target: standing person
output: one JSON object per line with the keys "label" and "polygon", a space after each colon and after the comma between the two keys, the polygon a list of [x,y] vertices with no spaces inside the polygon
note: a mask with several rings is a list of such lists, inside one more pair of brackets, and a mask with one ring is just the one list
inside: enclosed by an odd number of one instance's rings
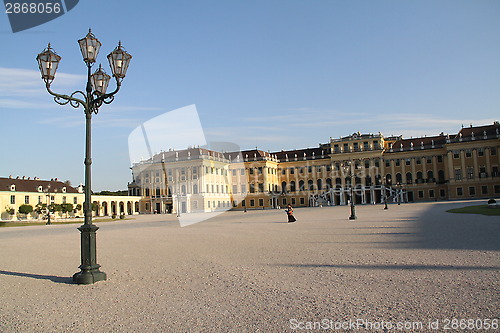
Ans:
{"label": "standing person", "polygon": [[296,220],[293,214],[293,207],[289,204],[288,203],[287,208],[285,211],[287,213],[288,219],[288,223],[292,223],[297,221]]}

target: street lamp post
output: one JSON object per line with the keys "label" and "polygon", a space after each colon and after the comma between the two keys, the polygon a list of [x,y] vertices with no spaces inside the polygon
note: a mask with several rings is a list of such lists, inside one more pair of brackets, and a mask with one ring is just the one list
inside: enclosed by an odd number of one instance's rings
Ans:
{"label": "street lamp post", "polygon": [[97,58],[101,43],[89,30],[88,34],[78,41],[84,61],[87,67],[87,80],[85,92],[81,91],[76,91],[69,95],[58,94],[52,91],[50,87],[56,73],[61,57],[54,52],[50,45],[36,57],[42,77],[45,82],[48,93],[54,96],[54,101],[61,105],[69,104],[75,108],[83,107],[86,119],[85,152],[85,181],[84,224],[77,229],[81,231],[81,271],[73,275],[73,281],[79,284],[91,284],[106,279],[106,274],[100,271],[96,256],[96,232],[99,228],[92,223],[91,190],[91,121],[93,113],[97,114],[102,103],[109,104],[114,100],[114,95],[119,91],[122,81],[126,74],[132,56],[125,51],[120,43],[107,57],[114,77],[116,81],[116,89],[110,93],[105,93],[111,77],[104,72],[101,66],[91,75],[91,69]]}
{"label": "street lamp post", "polygon": [[387,198],[387,188],[386,190],[387,185],[387,181],[388,180],[384,179],[384,210],[387,210],[388,209]]}
{"label": "street lamp post", "polygon": [[46,189],[47,197],[46,211],[47,213],[47,220],[46,225],[51,225],[50,207],[50,191],[51,185],[49,184]]}
{"label": "street lamp post", "polygon": [[349,176],[351,180],[350,187],[350,213],[349,220],[353,220],[357,219],[356,213],[355,210],[354,196],[353,183],[354,169],[353,171],[354,165],[355,164],[351,161],[345,161],[343,165],[344,170]]}
{"label": "street lamp post", "polygon": [[400,182],[397,182],[396,186],[397,188],[397,201],[399,206],[401,203],[401,198],[402,192],[401,190],[402,186]]}

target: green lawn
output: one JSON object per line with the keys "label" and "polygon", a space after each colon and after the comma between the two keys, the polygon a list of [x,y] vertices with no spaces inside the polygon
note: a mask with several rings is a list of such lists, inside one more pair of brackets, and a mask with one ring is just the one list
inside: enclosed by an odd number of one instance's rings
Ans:
{"label": "green lawn", "polygon": [[[29,226],[42,225],[46,225],[46,222],[30,222],[16,221],[10,222],[0,221],[0,227],[8,227]],[[63,221],[52,221],[52,224],[56,225],[63,224],[83,224],[83,219],[79,219],[81,220]],[[109,222],[120,221],[119,217],[115,219],[109,218],[99,218],[93,220],[94,223]],[[121,219],[124,220],[129,220],[133,218],[124,218],[126,219]]]}
{"label": "green lawn", "polygon": [[478,214],[491,216],[500,215],[500,208],[489,208],[488,205],[476,205],[474,206],[470,206],[466,207],[447,210],[447,212],[453,213],[474,214]]}

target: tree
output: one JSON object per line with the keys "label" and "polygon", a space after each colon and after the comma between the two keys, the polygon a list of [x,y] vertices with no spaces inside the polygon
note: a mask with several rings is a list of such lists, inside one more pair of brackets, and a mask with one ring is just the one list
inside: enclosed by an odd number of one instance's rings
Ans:
{"label": "tree", "polygon": [[49,211],[55,213],[53,212],[58,212],[62,211],[62,209],[61,204],[57,204],[53,203],[49,205]]}
{"label": "tree", "polygon": [[19,213],[24,214],[29,214],[34,211],[33,206],[26,204],[24,204],[18,207],[20,208],[18,209]]}
{"label": "tree", "polygon": [[62,213],[66,213],[66,218],[68,217],[68,213],[73,211],[73,209],[74,205],[70,203],[65,203],[60,205],[61,207],[61,211]]}
{"label": "tree", "polygon": [[38,203],[35,207],[35,209],[34,209],[36,213],[41,214],[46,212],[47,206],[45,203]]}

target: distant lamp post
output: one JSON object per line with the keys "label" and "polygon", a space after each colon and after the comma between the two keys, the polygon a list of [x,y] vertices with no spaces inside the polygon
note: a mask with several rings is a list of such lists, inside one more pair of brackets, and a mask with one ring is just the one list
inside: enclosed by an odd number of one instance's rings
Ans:
{"label": "distant lamp post", "polygon": [[351,161],[347,161],[342,164],[343,170],[344,168],[345,173],[349,175],[351,181],[350,184],[350,213],[349,220],[353,220],[357,219],[356,212],[355,213],[354,192],[353,186],[354,170],[355,166],[353,162]]}
{"label": "distant lamp post", "polygon": [[104,72],[101,66],[91,75],[91,69],[97,58],[101,43],[90,30],[88,34],[78,41],[83,58],[87,68],[87,80],[85,92],[77,90],[70,95],[62,95],[53,92],[50,87],[56,73],[61,57],[54,52],[50,45],[36,57],[42,78],[45,82],[47,91],[54,97],[54,101],[61,105],[69,104],[75,108],[83,107],[86,119],[85,163],[85,181],[84,224],[78,228],[81,233],[81,271],[73,275],[73,281],[79,284],[90,284],[106,279],[106,274],[100,271],[96,256],[96,232],[99,228],[92,223],[91,188],[91,121],[93,113],[97,114],[102,103],[109,104],[114,100],[114,96],[120,89],[122,81],[126,74],[132,56],[123,49],[121,43],[107,56],[113,76],[116,81],[116,89],[110,93],[106,93],[107,88],[111,77]]}
{"label": "distant lamp post", "polygon": [[46,210],[47,216],[47,220],[46,225],[51,225],[50,207],[50,190],[51,186],[50,183],[44,191],[48,194],[46,194],[47,198]]}
{"label": "distant lamp post", "polygon": [[401,200],[402,190],[401,192],[402,186],[400,182],[397,182],[396,186],[397,190],[397,201],[399,206],[401,204]]}
{"label": "distant lamp post", "polygon": [[387,198],[388,200],[387,193],[387,178],[386,180],[384,176],[384,194],[383,192],[384,196],[384,210],[387,210],[388,209]]}

